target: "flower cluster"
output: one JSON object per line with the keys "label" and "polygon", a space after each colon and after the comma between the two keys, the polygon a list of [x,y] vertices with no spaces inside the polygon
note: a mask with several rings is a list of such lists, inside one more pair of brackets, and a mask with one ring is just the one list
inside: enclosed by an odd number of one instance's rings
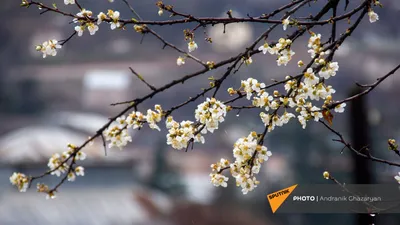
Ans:
{"label": "flower cluster", "polygon": [[[132,141],[132,139],[127,129],[119,123],[119,124],[108,127],[104,132],[105,140],[110,142],[108,146],[110,148],[114,147],[118,147],[120,150],[130,142]],[[120,117],[119,120],[122,121],[126,121],[124,117]]]}
{"label": "flower cluster", "polygon": [[[318,121],[323,117],[321,108],[317,107],[312,104],[311,100],[319,101],[321,98],[325,100],[323,108],[326,105],[333,103],[331,95],[336,92],[331,86],[327,86],[322,82],[320,82],[320,78],[316,76],[312,68],[308,68],[304,74],[304,81],[298,83],[297,80],[291,80],[287,81],[285,85],[285,90],[289,93],[288,97],[280,100],[281,104],[282,104],[286,107],[295,108],[295,111],[300,114],[297,117],[304,130],[305,129],[307,121],[313,119],[314,121]],[[343,103],[338,105],[335,109],[336,112],[343,112],[346,104]],[[285,99],[288,103],[286,105]],[[287,79],[291,79],[288,76]]]}
{"label": "flower cluster", "polygon": [[76,18],[72,21],[75,23],[79,23],[80,24],[74,27],[76,28],[74,28],[78,35],[78,36],[82,36],[86,28],[87,28],[90,34],[90,35],[94,35],[99,29],[99,28],[96,24],[92,22],[92,15],[93,15],[92,11],[86,10],[87,9],[82,9],[81,12],[77,13],[77,15],[79,18],[80,19]]}
{"label": "flower cluster", "polygon": [[109,9],[106,14],[102,12],[100,12],[97,16],[97,25],[100,25],[104,20],[108,20],[111,22],[109,22],[111,30],[115,30],[117,28],[121,27],[121,23],[119,21],[120,17],[120,13],[118,11],[114,11],[110,9]]}
{"label": "flower cluster", "polygon": [[338,71],[339,67],[338,63],[337,62],[333,62],[325,63],[325,61],[323,60],[319,60],[319,63],[322,64],[326,64],[319,72],[319,76],[324,78],[325,79],[329,79],[331,77],[335,76],[337,71]]}
{"label": "flower cluster", "polygon": [[[108,10],[107,14],[111,20],[110,25],[111,30],[113,30],[120,27],[121,25],[119,21],[120,17],[120,13],[118,11]],[[99,16],[102,17],[102,14],[100,13],[98,17],[99,19]]]}
{"label": "flower cluster", "polygon": [[211,165],[212,171],[210,175],[212,183],[216,186],[221,186],[226,187],[227,185],[228,177],[221,175],[221,172],[226,169],[230,169],[231,175],[236,179],[236,185],[242,187],[242,193],[245,194],[255,189],[259,183],[259,182],[254,175],[259,173],[261,165],[264,161],[267,161],[272,154],[265,146],[262,146],[257,143],[258,139],[257,138],[258,136],[256,132],[252,132],[246,137],[240,138],[235,142],[233,151],[233,155],[235,158],[235,163],[229,163],[229,161],[225,159],[221,159],[220,162]]}
{"label": "flower cluster", "polygon": [[67,162],[70,158],[74,158],[74,160],[84,160],[86,159],[86,155],[83,151],[78,151],[77,147],[71,144],[68,144],[68,150],[63,152],[61,155],[57,153],[53,154],[51,158],[50,158],[48,162],[48,166],[50,169],[52,175],[55,175],[59,177],[62,174],[68,172],[68,180],[70,181],[74,181],[75,179],[75,174],[71,168],[70,170],[69,164],[68,166]]}
{"label": "flower cluster", "polygon": [[286,66],[291,59],[295,52],[290,49],[290,47],[292,43],[293,42],[289,39],[280,38],[277,44],[276,44],[272,47],[267,44],[269,43],[266,43],[258,48],[258,50],[263,52],[263,54],[269,53],[272,55],[278,55],[277,62],[278,66],[282,65]]}
{"label": "flower cluster", "polygon": [[[316,34],[312,32],[310,37],[308,43],[307,47],[309,48],[308,53],[310,53],[311,57],[311,58],[315,58],[318,53],[321,56],[327,55],[331,52],[329,50],[325,51],[322,50],[324,50],[321,42],[321,34]],[[318,63],[319,61],[317,58],[316,62]]]}
{"label": "flower cluster", "polygon": [[166,120],[166,127],[168,130],[168,134],[166,135],[167,139],[167,144],[172,146],[174,149],[181,150],[187,148],[187,147],[190,142],[190,141],[204,143],[205,141],[203,136],[201,135],[199,130],[197,125],[196,127],[192,121],[183,121],[179,123],[174,120],[172,116],[168,116]]}
{"label": "flower cluster", "polygon": [[[319,67],[318,73],[312,68],[307,68],[302,76],[303,80],[287,76],[284,87],[287,93],[286,95],[281,95],[278,91],[274,91],[273,96],[264,90],[266,85],[257,81],[256,79],[250,78],[241,82],[241,87],[244,91],[248,100],[251,100],[253,94],[257,94],[252,98],[252,105],[256,107],[263,108],[266,112],[261,112],[260,116],[265,126],[267,126],[269,132],[273,130],[275,126],[282,126],[287,123],[292,118],[296,118],[295,114],[287,112],[287,108],[293,108],[296,113],[298,113],[297,118],[304,129],[306,126],[306,122],[310,120],[319,121],[323,116],[322,111],[325,110],[327,105],[336,103],[332,100],[332,96],[336,91],[330,86],[325,84],[324,81],[335,75],[339,68],[338,62],[327,62],[322,58],[317,58],[314,63]],[[308,46],[312,52],[310,51],[315,56],[317,52],[319,57],[329,54],[329,51],[323,51],[321,44],[321,35],[312,33]],[[335,104],[334,111],[340,113],[344,112],[345,103]],[[318,101],[325,100],[322,108],[314,106],[311,101]],[[272,51],[269,46],[263,46],[259,49],[264,52]],[[277,111],[282,106],[285,110],[281,116],[277,115]],[[231,94],[237,93],[230,87],[227,91]],[[273,109],[273,113],[265,113]],[[304,65],[299,60],[299,66]]]}
{"label": "flower cluster", "polygon": [[49,158],[48,164],[47,164],[51,171],[51,175],[55,175],[59,177],[62,173],[64,173],[68,171],[69,167],[65,162],[67,160],[68,154],[63,154],[61,155],[57,153],[54,153],[50,159]]}
{"label": "flower cluster", "polygon": [[390,139],[388,140],[389,150],[395,151],[398,151],[398,144],[397,144],[395,139]]}
{"label": "flower cluster", "polygon": [[10,178],[10,182],[18,188],[20,192],[26,192],[26,191],[29,186],[29,182],[30,182],[28,178],[25,174],[14,172]]}
{"label": "flower cluster", "polygon": [[58,42],[58,41],[54,39],[52,40],[44,41],[42,45],[38,45],[36,46],[36,50],[42,52],[43,56],[44,59],[45,57],[46,59],[47,55],[56,56],[57,54],[57,49],[63,48],[62,47]]}
{"label": "flower cluster", "polygon": [[145,120],[145,115],[138,111],[132,111],[126,118],[126,120],[124,116],[117,118],[117,122],[121,125],[124,125],[125,123],[126,122],[127,128],[138,129],[139,129],[142,127]]}
{"label": "flower cluster", "polygon": [[227,182],[229,179],[229,178],[221,174],[215,173],[211,173],[210,175],[211,179],[211,183],[215,186],[217,187],[221,186],[223,187],[227,187]]}
{"label": "flower cluster", "polygon": [[[81,166],[72,167],[76,160],[84,160],[87,155],[74,145],[68,144],[68,149],[61,154],[56,153],[52,155],[48,162],[49,172],[51,175],[55,175],[59,177],[62,174],[67,173],[65,178],[69,181],[74,181],[76,178],[76,176],[84,176],[84,168]],[[17,186],[20,192],[25,192],[29,186],[30,180],[25,174],[19,173],[14,172],[12,176],[10,177],[10,181],[13,185]],[[44,184],[38,183],[37,188],[38,192],[47,193],[46,199],[54,199],[55,197],[56,190],[50,190],[48,186]],[[72,163],[68,166],[67,162],[72,159]]]}
{"label": "flower cluster", "polygon": [[276,113],[274,114],[270,114],[262,112],[260,113],[260,117],[264,124],[264,125],[268,127],[268,132],[271,132],[276,126],[280,127],[286,124],[290,121],[290,119],[295,117],[295,115],[286,111],[280,116]]}
{"label": "flower cluster", "polygon": [[134,111],[130,113],[127,117],[123,115],[117,118],[115,123],[107,128],[103,133],[105,137],[106,141],[110,141],[109,148],[116,147],[120,149],[125,146],[132,141],[132,137],[131,137],[127,128],[138,129],[142,128],[144,123],[147,123],[151,129],[155,129],[160,131],[160,127],[156,124],[161,121],[163,115],[163,111],[161,105],[155,105],[155,111],[148,109],[146,115],[145,115],[138,111]]}
{"label": "flower cluster", "polygon": [[190,142],[197,142],[204,143],[205,141],[204,137],[200,134],[205,134],[209,132],[213,133],[219,127],[219,123],[223,122],[227,112],[227,107],[223,103],[219,101],[214,98],[207,98],[206,101],[198,105],[195,111],[195,118],[197,122],[188,121],[176,122],[171,115],[166,118],[166,128],[168,129],[167,140],[167,144],[172,146],[175,149],[179,150],[187,148]]}
{"label": "flower cluster", "polygon": [[[259,83],[256,79],[250,78],[249,78],[245,81],[241,80],[241,88],[243,88],[246,93],[246,97],[249,101],[253,94],[253,92],[258,93],[262,90],[261,89],[265,88],[265,84],[263,83]],[[228,92],[231,93],[233,89],[229,87]]]}
{"label": "flower cluster", "polygon": [[50,190],[48,186],[44,184],[40,183],[37,183],[37,191],[43,193],[47,193],[46,198],[47,199],[52,199],[56,198],[55,192],[57,191],[51,190]]}
{"label": "flower cluster", "polygon": [[200,122],[200,123],[205,125],[204,129],[201,130],[201,133],[205,134],[208,131],[212,133],[214,132],[214,130],[218,129],[219,123],[223,122],[227,112],[227,108],[226,107],[222,102],[217,100],[214,98],[207,98],[206,101],[198,105],[196,110],[195,111],[195,115],[196,121]]}
{"label": "flower cluster", "polygon": [[160,129],[156,123],[160,122],[163,114],[163,111],[160,105],[155,105],[155,108],[156,112],[149,109],[147,110],[146,121],[151,129],[155,129],[159,131],[160,131]]}

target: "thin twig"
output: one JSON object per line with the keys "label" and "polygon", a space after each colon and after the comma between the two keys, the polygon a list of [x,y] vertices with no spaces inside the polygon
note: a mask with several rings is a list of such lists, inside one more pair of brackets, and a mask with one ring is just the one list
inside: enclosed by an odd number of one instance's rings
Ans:
{"label": "thin twig", "polygon": [[143,77],[132,69],[130,66],[129,68],[134,75],[140,80],[147,85],[150,89],[154,91],[158,89],[156,88],[152,85],[145,81]]}

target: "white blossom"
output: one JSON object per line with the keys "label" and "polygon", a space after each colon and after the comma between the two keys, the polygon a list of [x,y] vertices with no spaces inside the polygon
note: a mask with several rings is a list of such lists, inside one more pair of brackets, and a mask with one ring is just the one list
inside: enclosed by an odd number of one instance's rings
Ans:
{"label": "white blossom", "polygon": [[185,64],[185,59],[182,57],[178,57],[177,60],[177,65],[180,66]]}
{"label": "white blossom", "polygon": [[266,42],[265,44],[259,47],[258,50],[263,52],[263,54],[266,54],[270,48],[268,44]]}
{"label": "white blossom", "polygon": [[86,153],[85,153],[81,151],[79,151],[78,153],[77,151],[76,158],[78,160],[85,160],[86,158]]}
{"label": "white blossom", "polygon": [[304,116],[300,115],[297,117],[299,121],[302,126],[303,129],[307,128],[306,127],[306,123],[307,121]]}
{"label": "white blossom", "polygon": [[108,15],[110,17],[112,21],[110,23],[111,27],[110,25],[111,30],[113,30],[120,27],[120,25],[121,25],[119,21],[120,15],[119,11],[108,10],[107,16]]}
{"label": "white blossom", "polygon": [[89,30],[90,35],[94,35],[99,29],[99,28],[96,24],[92,23],[90,23],[86,26],[88,27],[88,32]]}
{"label": "white blossom", "polygon": [[248,58],[244,58],[244,62],[247,66],[253,63],[253,61],[251,57],[246,57]]}
{"label": "white blossom", "polygon": [[281,117],[280,119],[283,124],[287,124],[291,118],[294,118],[295,116],[294,114],[285,112]]}
{"label": "white blossom", "polygon": [[283,26],[283,30],[286,30],[288,25],[289,25],[290,21],[290,19],[289,21],[290,16],[288,17],[282,21]]}
{"label": "white blossom", "polygon": [[335,76],[337,71],[338,71],[339,67],[338,63],[336,62],[330,62],[330,63],[321,69],[319,73],[319,76],[325,78],[325,79],[329,79],[331,77]]}
{"label": "white blossom", "polygon": [[82,36],[85,29],[85,26],[79,25],[80,26],[75,26],[75,28],[74,28],[78,35],[78,36]]}
{"label": "white blossom", "polygon": [[260,152],[259,150],[259,154],[257,154],[258,159],[262,159],[263,161],[267,161],[269,158],[270,157],[272,156],[272,152],[270,151],[268,151],[267,147],[263,146],[262,145]]}
{"label": "white blossom", "polygon": [[398,175],[394,176],[395,180],[400,184],[400,173],[399,171]]}
{"label": "white blossom", "polygon": [[269,109],[271,106],[272,100],[273,102],[273,97],[266,92],[264,91],[258,96],[260,97],[254,97],[253,100],[252,104],[257,107],[263,108],[266,110],[264,111],[269,111]]}
{"label": "white blossom", "polygon": [[105,13],[101,12],[100,12],[97,17],[97,23],[98,25],[102,23],[103,20],[107,18],[107,15]]}
{"label": "white blossom", "polygon": [[79,166],[78,166],[75,168],[75,172],[77,176],[84,176],[85,175],[84,168],[85,167]]}
{"label": "white blossom", "polygon": [[26,192],[27,189],[29,185],[29,180],[28,178],[25,174],[14,172],[10,178],[10,182],[18,188],[20,192]]}
{"label": "white blossom", "polygon": [[80,17],[84,17],[91,18],[92,14],[93,14],[92,11],[84,9],[82,9],[79,13],[75,14]]}
{"label": "white blossom", "polygon": [[270,114],[262,112],[260,113],[260,117],[262,121],[264,124],[264,126],[268,126],[270,124],[271,118]]}
{"label": "white blossom", "polygon": [[71,182],[75,181],[76,177],[75,173],[73,172],[69,172],[67,176],[68,181],[72,181]]}
{"label": "white blossom", "polygon": [[321,109],[315,106],[314,105],[311,109],[311,116],[315,118],[314,119],[317,123],[319,120],[319,119],[323,118],[323,116],[321,112],[320,111]]}
{"label": "white blossom", "polygon": [[191,40],[188,44],[188,48],[189,52],[192,52],[198,48],[198,46],[196,42],[192,41]]}
{"label": "white blossom", "polygon": [[53,39],[54,40],[49,40],[44,42],[42,45],[38,45],[36,48],[37,50],[42,52],[43,56],[44,59],[45,57],[46,59],[47,55],[56,56],[57,54],[57,49],[63,48],[62,47],[58,42],[57,40]]}
{"label": "white blossom", "polygon": [[64,4],[66,5],[71,4],[75,4],[75,0],[64,0]]}
{"label": "white blossom", "polygon": [[335,113],[336,112],[339,113],[343,113],[344,111],[344,109],[346,105],[346,103],[342,103],[338,105],[334,108]]}
{"label": "white blossom", "polygon": [[295,52],[291,50],[285,49],[280,52],[280,56],[278,57],[277,62],[278,66],[284,65],[285,66],[287,65],[290,60],[291,60],[293,55],[295,55]]}
{"label": "white blossom", "polygon": [[306,72],[304,74],[304,78],[305,76],[304,81],[305,85],[311,85],[309,86],[317,84],[319,82],[319,78],[316,76],[315,75],[312,68],[308,68]]}
{"label": "white blossom", "polygon": [[312,49],[319,48],[321,44],[321,34],[312,34],[310,38],[309,39],[308,44],[308,48],[314,48]]}
{"label": "white blossom", "polygon": [[373,23],[379,20],[379,18],[378,14],[371,10],[371,11],[368,12],[369,19],[370,23]]}

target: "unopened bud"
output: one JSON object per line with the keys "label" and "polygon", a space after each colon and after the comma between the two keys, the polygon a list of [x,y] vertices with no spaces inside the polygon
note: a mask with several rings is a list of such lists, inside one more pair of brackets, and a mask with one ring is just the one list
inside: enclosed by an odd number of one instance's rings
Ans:
{"label": "unopened bud", "polygon": [[323,177],[326,179],[329,179],[330,177],[330,175],[328,171],[326,171],[323,173]]}
{"label": "unopened bud", "polygon": [[298,67],[302,67],[304,64],[305,63],[301,60],[299,61],[298,62]]}
{"label": "unopened bud", "polygon": [[214,68],[215,64],[213,61],[207,61],[206,65],[207,64],[209,68],[210,69]]}
{"label": "unopened bud", "polygon": [[236,91],[231,87],[232,88],[228,88],[228,92],[231,96],[232,95],[236,94]]}
{"label": "unopened bud", "polygon": [[396,140],[394,139],[390,139],[388,140],[389,150],[397,151],[398,149],[398,144],[396,144]]}

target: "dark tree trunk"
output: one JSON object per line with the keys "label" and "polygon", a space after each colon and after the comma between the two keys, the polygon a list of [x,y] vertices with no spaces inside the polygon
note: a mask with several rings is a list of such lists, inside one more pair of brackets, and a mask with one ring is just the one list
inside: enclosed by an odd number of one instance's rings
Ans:
{"label": "dark tree trunk", "polygon": [[[366,100],[367,100],[364,96],[351,102],[349,106],[350,112],[349,124],[350,128],[351,139],[351,143],[354,148],[358,150],[367,151],[365,146],[372,146],[371,140],[369,136],[368,115],[368,110]],[[370,162],[368,159],[361,157],[355,154],[352,155],[353,159],[354,169],[353,173],[354,177],[354,184],[371,184],[373,181]],[[357,225],[366,225],[373,224],[373,217],[367,214],[357,214]],[[351,91],[350,96],[352,96],[363,91],[357,87]]]}

